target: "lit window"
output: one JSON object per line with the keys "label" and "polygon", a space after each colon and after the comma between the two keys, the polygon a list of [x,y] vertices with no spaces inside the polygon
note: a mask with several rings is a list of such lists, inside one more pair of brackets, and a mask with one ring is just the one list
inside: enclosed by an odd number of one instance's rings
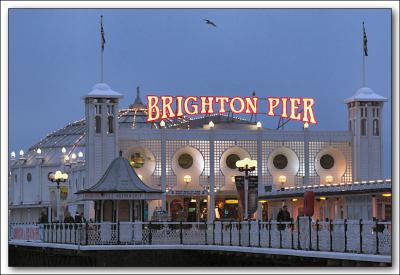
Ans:
{"label": "lit window", "polygon": [[373,122],[373,135],[375,136],[379,136],[379,123],[378,119],[374,119]]}
{"label": "lit window", "polygon": [[361,122],[361,136],[366,136],[367,130],[367,121],[366,119],[362,119]]}
{"label": "lit window", "polygon": [[145,160],[144,155],[136,152],[137,153],[133,153],[130,158],[130,163],[133,168],[140,168],[144,166]]}
{"label": "lit window", "polygon": [[95,119],[95,125],[96,133],[101,133],[101,118],[100,116],[96,116]]}

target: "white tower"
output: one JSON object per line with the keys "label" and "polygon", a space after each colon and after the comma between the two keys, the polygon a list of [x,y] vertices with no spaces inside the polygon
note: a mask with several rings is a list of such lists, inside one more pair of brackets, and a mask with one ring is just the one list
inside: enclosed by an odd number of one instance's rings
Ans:
{"label": "white tower", "polygon": [[358,90],[355,95],[345,100],[348,107],[348,126],[353,135],[352,144],[352,154],[353,158],[352,167],[352,175],[353,181],[372,180],[382,179],[383,175],[383,133],[382,129],[383,121],[383,107],[384,103],[387,99],[377,94],[371,89],[367,87],[363,87]]}
{"label": "white tower", "polygon": [[93,185],[99,180],[106,170],[111,162],[118,156],[118,102],[122,95],[114,91],[105,83],[98,83],[93,87],[92,91],[82,98],[85,100],[86,135],[86,153],[85,157],[86,163],[86,176],[88,184],[85,188],[88,188]]}

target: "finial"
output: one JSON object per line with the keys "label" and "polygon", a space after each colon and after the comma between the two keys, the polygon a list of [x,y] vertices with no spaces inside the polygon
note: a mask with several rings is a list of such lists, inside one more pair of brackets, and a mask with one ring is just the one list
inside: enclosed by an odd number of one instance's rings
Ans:
{"label": "finial", "polygon": [[140,88],[141,87],[137,86],[137,97],[141,96],[140,95]]}
{"label": "finial", "polygon": [[119,156],[122,157],[122,150],[119,151]]}
{"label": "finial", "polygon": [[254,90],[252,93],[253,98],[256,94],[256,92]]}

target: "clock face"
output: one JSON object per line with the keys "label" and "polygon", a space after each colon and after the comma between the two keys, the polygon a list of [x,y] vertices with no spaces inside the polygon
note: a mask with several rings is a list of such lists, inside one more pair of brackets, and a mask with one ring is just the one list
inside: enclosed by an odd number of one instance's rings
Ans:
{"label": "clock face", "polygon": [[233,169],[237,169],[236,162],[240,160],[240,157],[236,154],[230,154],[226,159],[226,164],[228,168]]}
{"label": "clock face", "polygon": [[276,169],[285,169],[287,167],[288,161],[287,157],[286,156],[282,154],[279,154],[275,156],[273,160],[273,164]]}
{"label": "clock face", "polygon": [[190,154],[184,153],[179,156],[178,161],[179,166],[184,169],[189,169],[193,164],[193,158]]}
{"label": "clock face", "polygon": [[333,157],[331,155],[327,154],[326,154],[322,156],[320,160],[320,164],[322,168],[326,169],[330,169],[334,166],[334,162],[335,162]]}

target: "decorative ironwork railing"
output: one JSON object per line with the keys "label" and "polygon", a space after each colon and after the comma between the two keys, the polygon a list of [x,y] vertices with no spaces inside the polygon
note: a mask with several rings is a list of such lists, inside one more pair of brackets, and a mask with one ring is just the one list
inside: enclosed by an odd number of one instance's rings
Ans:
{"label": "decorative ironwork railing", "polygon": [[289,249],[357,253],[391,255],[392,229],[391,222],[355,220],[314,221],[307,217],[301,217],[294,222],[260,221],[226,222],[217,221],[209,223],[205,222],[125,222],[111,223],[107,222],[70,224],[63,223],[41,224],[30,224],[26,225],[16,224],[10,224],[10,240],[19,240],[38,241],[48,243],[54,243],[88,245],[160,245],[169,244],[192,245],[215,245],[257,247]]}

